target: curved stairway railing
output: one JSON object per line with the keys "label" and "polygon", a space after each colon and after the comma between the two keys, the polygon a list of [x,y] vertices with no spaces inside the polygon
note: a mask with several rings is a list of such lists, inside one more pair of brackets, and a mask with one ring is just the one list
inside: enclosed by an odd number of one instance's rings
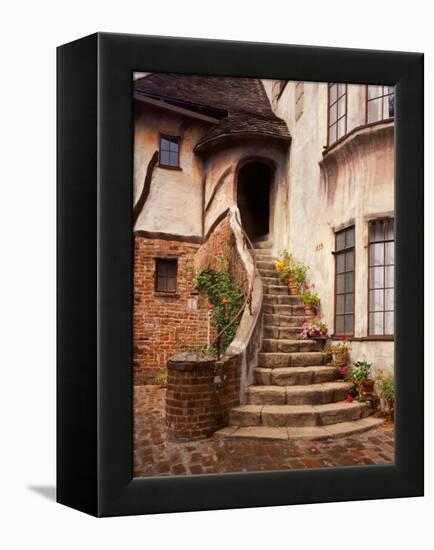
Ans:
{"label": "curved stairway railing", "polygon": [[213,344],[217,351],[217,358],[219,361],[221,354],[221,343],[222,337],[227,331],[231,327],[239,320],[247,307],[249,308],[249,314],[253,316],[252,305],[252,297],[255,284],[255,280],[257,276],[256,254],[252,243],[242,226],[241,220],[239,218],[239,210],[235,207],[231,207],[228,212],[229,217],[233,216],[233,218],[236,222],[240,230],[243,241],[243,250],[248,249],[253,263],[252,275],[250,278],[248,289],[244,301],[236,315],[232,319],[218,334]]}

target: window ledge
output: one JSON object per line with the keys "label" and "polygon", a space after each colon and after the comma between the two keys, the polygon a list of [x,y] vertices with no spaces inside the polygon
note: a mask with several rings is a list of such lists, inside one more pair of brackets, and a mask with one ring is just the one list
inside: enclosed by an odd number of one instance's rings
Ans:
{"label": "window ledge", "polygon": [[175,166],[160,164],[158,164],[158,167],[164,169],[179,171],[182,171],[182,168],[179,166]]}
{"label": "window ledge", "polygon": [[174,292],[161,292],[155,291],[154,294],[155,297],[164,298],[180,298],[180,296],[178,293]]}
{"label": "window ledge", "polygon": [[360,125],[354,128],[348,133],[343,136],[338,140],[332,144],[325,146],[322,154],[324,159],[331,154],[336,150],[359,135],[374,131],[380,130],[386,128],[392,128],[394,125],[394,118],[386,119]]}
{"label": "window ledge", "polygon": [[360,337],[351,336],[349,335],[345,337],[333,334],[330,338],[337,341],[342,341],[367,342],[394,341],[394,335],[382,335],[374,336],[376,335]]}

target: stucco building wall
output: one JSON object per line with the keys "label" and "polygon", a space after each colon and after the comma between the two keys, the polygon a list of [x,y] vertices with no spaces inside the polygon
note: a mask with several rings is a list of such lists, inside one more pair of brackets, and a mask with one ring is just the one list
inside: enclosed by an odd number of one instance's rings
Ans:
{"label": "stucco building wall", "polygon": [[[282,248],[287,248],[300,261],[309,266],[309,282],[314,283],[321,298],[321,313],[333,333],[334,327],[334,267],[335,231],[355,224],[356,243],[355,248],[356,261],[355,274],[355,315],[354,340],[352,344],[352,360],[366,359],[373,362],[375,368],[393,368],[393,341],[356,341],[368,337],[368,221],[382,217],[394,217],[394,124],[390,122],[359,128],[365,124],[365,102],[366,87],[362,85],[348,85],[347,110],[347,137],[327,151],[327,84],[304,82],[303,87],[303,113],[296,119],[296,82],[288,82],[279,98],[273,97],[273,86],[268,82],[265,87],[270,95],[275,113],[287,122],[292,138],[288,169],[289,191],[289,207],[287,211],[290,238],[273,243],[276,255]],[[275,206],[284,217],[283,205],[279,203]]]}

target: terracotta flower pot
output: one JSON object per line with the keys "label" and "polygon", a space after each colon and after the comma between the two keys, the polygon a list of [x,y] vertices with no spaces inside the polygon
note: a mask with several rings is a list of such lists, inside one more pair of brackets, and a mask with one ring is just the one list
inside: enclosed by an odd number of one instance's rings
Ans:
{"label": "terracotta flower pot", "polygon": [[315,306],[309,305],[304,305],[304,309],[305,315],[311,315],[313,316],[317,314],[317,310]]}
{"label": "terracotta flower pot", "polygon": [[372,397],[373,393],[374,385],[374,380],[370,379],[368,379],[363,381],[358,384],[359,390],[359,394],[362,399],[362,400],[366,400],[368,398]]}
{"label": "terracotta flower pot", "polygon": [[299,294],[299,286],[295,278],[290,277],[288,280],[288,286],[290,293],[295,295]]}

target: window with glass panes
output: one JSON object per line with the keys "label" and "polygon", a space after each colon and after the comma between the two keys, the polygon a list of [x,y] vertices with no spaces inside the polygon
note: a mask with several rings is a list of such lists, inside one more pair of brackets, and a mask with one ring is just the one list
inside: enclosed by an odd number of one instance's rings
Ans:
{"label": "window with glass panes", "polygon": [[335,234],[335,326],[334,331],[336,335],[354,335],[354,310],[355,296],[354,292],[355,276],[355,227],[351,226]]}
{"label": "window with glass panes", "polygon": [[331,145],[345,135],[347,131],[347,84],[329,83],[328,86],[328,145]]}
{"label": "window with glass panes", "polygon": [[394,117],[394,86],[374,85],[367,85],[366,122],[369,123],[388,119]]}
{"label": "window with glass panes", "polygon": [[394,219],[384,219],[373,221],[369,223],[369,260],[368,333],[370,335],[394,335]]}
{"label": "window with glass panes", "polygon": [[159,163],[161,166],[172,167],[179,167],[179,137],[164,136],[160,136],[160,142]]}
{"label": "window with glass panes", "polygon": [[157,292],[176,292],[177,266],[177,259],[156,259],[155,288]]}

